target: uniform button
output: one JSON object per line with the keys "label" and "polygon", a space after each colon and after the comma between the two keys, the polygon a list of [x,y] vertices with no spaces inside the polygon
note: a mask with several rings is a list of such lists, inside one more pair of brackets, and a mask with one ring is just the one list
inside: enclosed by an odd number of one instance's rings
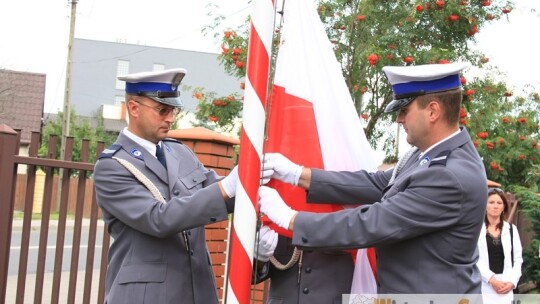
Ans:
{"label": "uniform button", "polygon": [[194,253],[194,250],[190,250],[190,253],[193,257]]}
{"label": "uniform button", "polygon": [[216,218],[213,217],[211,218],[210,219],[211,222],[216,222]]}
{"label": "uniform button", "polygon": [[308,289],[307,287],[303,289],[303,293],[306,294],[310,293],[309,292],[309,287]]}
{"label": "uniform button", "polygon": [[303,243],[307,243],[308,241],[308,239],[304,237],[301,238],[301,239]]}
{"label": "uniform button", "polygon": [[312,271],[311,267],[307,267],[305,270],[306,273],[311,273]]}
{"label": "uniform button", "polygon": [[197,179],[195,178],[192,179],[193,182],[197,182]]}
{"label": "uniform button", "polygon": [[175,196],[179,195],[180,191],[179,193],[179,190],[174,190],[173,193]]}
{"label": "uniform button", "polygon": [[190,237],[191,235],[191,231],[187,231],[187,233]]}

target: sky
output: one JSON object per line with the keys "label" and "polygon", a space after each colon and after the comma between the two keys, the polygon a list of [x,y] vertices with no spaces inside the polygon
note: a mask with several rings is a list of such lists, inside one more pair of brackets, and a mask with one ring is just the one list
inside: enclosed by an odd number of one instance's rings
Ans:
{"label": "sky", "polygon": [[[139,0],[78,0],[75,30],[75,38],[123,42],[135,44],[217,53],[220,51],[219,42],[212,34],[203,35],[202,30],[213,22],[214,16],[208,15],[209,10],[225,17],[219,30],[229,27],[234,28],[242,23],[251,11],[250,0],[155,0],[151,1]],[[52,1],[34,0],[18,1],[8,0],[0,4],[0,62],[0,68],[47,74],[47,81],[45,103],[45,113],[56,112],[62,109],[70,23],[71,5],[68,1]],[[525,84],[530,83],[540,86],[540,78],[536,72],[540,70],[540,59],[536,57],[540,46],[540,41],[534,33],[540,26],[540,0],[515,0],[515,10],[505,18],[486,26],[477,36],[478,43],[476,46],[486,54],[491,63],[507,74],[507,82],[519,91]]]}
{"label": "sky", "polygon": [[[212,11],[225,17],[218,31],[222,32],[225,27],[235,28],[243,23],[251,11],[250,0],[111,0],[78,0],[75,30],[75,38],[109,41],[216,53],[220,52],[220,42],[212,34],[203,35],[202,30],[209,25],[213,24],[214,16],[207,14]],[[0,68],[28,72],[43,73],[47,75],[45,106],[44,113],[54,113],[62,109],[70,22],[71,4],[67,1],[59,1],[27,0],[23,1],[7,0],[0,3]],[[517,93],[527,84],[533,84],[540,88],[540,59],[538,55],[540,47],[537,31],[540,27],[540,0],[514,0],[515,8],[508,16],[483,28],[476,36],[477,42],[476,47],[487,55],[491,64],[496,66],[507,75],[507,82]]]}
{"label": "sky", "polygon": [[477,35],[478,42],[477,46],[489,59],[490,64],[499,67],[499,69],[507,74],[507,83],[518,91],[527,84],[533,84],[540,90],[540,77],[537,72],[540,68],[540,60],[537,56],[540,46],[537,31],[540,27],[540,1],[536,0],[514,0],[515,8],[506,18],[502,18],[496,22],[493,22],[480,31]]}

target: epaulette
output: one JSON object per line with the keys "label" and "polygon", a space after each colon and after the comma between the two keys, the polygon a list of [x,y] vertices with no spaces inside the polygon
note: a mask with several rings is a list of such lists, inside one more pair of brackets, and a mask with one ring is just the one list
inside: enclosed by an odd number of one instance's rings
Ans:
{"label": "epaulette", "polygon": [[166,138],[161,141],[170,142],[181,144],[184,144],[181,141],[173,138]]}
{"label": "epaulette", "polygon": [[110,146],[102,151],[99,157],[99,159],[106,158],[112,158],[112,157],[117,151],[121,149],[122,146],[119,144],[114,144]]}
{"label": "epaulette", "polygon": [[431,161],[429,165],[429,167],[437,165],[444,166],[446,166],[447,159],[451,152],[451,150],[445,150],[440,153],[434,158]]}

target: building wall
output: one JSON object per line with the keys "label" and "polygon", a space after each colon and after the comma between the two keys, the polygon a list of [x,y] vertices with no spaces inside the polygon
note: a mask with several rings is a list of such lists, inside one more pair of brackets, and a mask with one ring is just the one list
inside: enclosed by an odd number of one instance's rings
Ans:
{"label": "building wall", "polygon": [[113,105],[116,101],[116,96],[124,96],[124,89],[116,89],[117,64],[119,60],[129,61],[129,73],[133,73],[153,70],[153,64],[163,64],[165,69],[182,67],[186,69],[187,73],[181,85],[181,94],[186,110],[192,112],[196,110],[197,102],[192,96],[192,90],[196,87],[203,87],[208,91],[216,91],[220,96],[240,91],[240,80],[226,74],[223,68],[219,63],[217,59],[218,54],[173,49],[121,43],[107,42],[83,39],[74,39],[73,52],[71,104],[77,115],[92,116],[98,113],[102,105]]}

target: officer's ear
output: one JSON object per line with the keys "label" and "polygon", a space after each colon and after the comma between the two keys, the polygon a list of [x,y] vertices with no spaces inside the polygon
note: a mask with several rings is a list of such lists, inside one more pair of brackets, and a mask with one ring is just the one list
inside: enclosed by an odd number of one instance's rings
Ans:
{"label": "officer's ear", "polygon": [[130,117],[137,117],[139,112],[140,106],[140,104],[132,98],[129,98],[127,102],[126,103],[126,109]]}
{"label": "officer's ear", "polygon": [[428,111],[429,115],[429,120],[433,122],[434,121],[438,120],[442,115],[442,110],[441,105],[439,101],[435,99],[433,99],[428,102],[426,109]]}

